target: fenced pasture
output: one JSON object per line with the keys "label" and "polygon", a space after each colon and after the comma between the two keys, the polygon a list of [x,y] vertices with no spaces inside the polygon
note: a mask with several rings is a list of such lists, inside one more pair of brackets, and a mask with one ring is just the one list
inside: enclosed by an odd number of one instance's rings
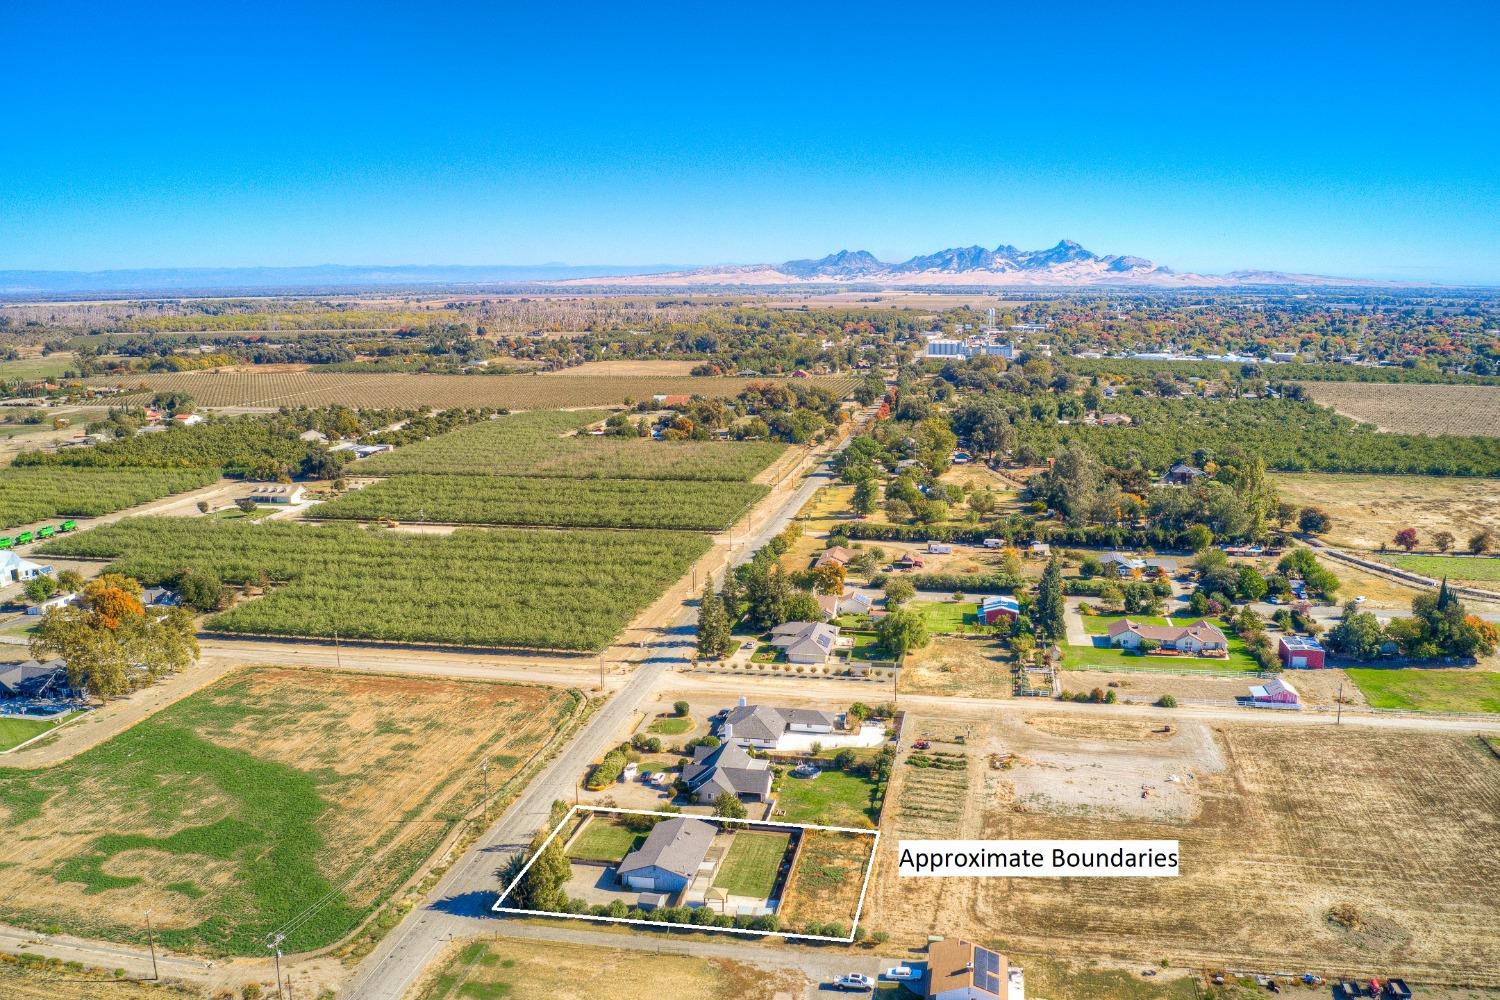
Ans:
{"label": "fenced pasture", "polygon": [[1301,386],[1315,401],[1351,418],[1391,432],[1425,435],[1454,435],[1500,437],[1500,387],[1479,385],[1400,384],[1340,382],[1305,382]]}
{"label": "fenced pasture", "polygon": [[729,527],[768,491],[764,486],[746,483],[633,480],[585,480],[553,478],[415,474],[391,477],[309,510],[308,518],[369,520],[385,517],[402,521],[571,527],[646,528],[716,531]]}
{"label": "fenced pasture", "polygon": [[316,525],[275,521],[249,522],[191,518],[131,518],[49,543],[41,551],[50,555],[113,560],[114,568],[153,584],[185,567],[211,571],[230,584],[272,581],[269,590],[207,620],[209,629],[250,634],[347,638],[460,645],[590,651],[604,648],[634,615],[676,581],[711,544],[705,535],[682,532],[547,531],[463,529],[438,538],[347,524]]}
{"label": "fenced pasture", "polygon": [[568,413],[555,411],[509,415],[467,426],[443,435],[367,460],[359,470],[374,475],[397,475],[415,473],[617,479],[668,479],[718,481],[750,480],[783,453],[785,446],[777,442],[669,441],[572,433],[605,414],[597,412]]}
{"label": "fenced pasture", "polygon": [[488,761],[490,789],[499,790],[550,744],[581,703],[579,694],[540,687],[257,667],[231,675],[70,760],[39,771],[0,771],[0,916],[7,923],[145,945],[144,912],[151,911],[157,946],[202,953],[264,956],[265,935],[285,929],[288,952],[333,944],[400,886],[479,802],[484,790],[477,767]]}
{"label": "fenced pasture", "polygon": [[[344,405],[354,407],[405,408],[433,407],[502,408],[533,410],[593,406],[614,406],[649,399],[658,394],[730,398],[763,379],[669,375],[615,375],[575,374],[566,371],[524,375],[356,374],[304,372],[217,371],[129,375],[122,378],[93,380],[96,385],[121,386],[140,395],[184,391],[200,405],[214,407],[259,407]],[[818,379],[817,383],[842,394],[852,391],[856,383],[852,378],[838,376]]]}
{"label": "fenced pasture", "polygon": [[65,516],[97,516],[210,485],[219,477],[215,471],[205,469],[63,468],[31,467],[0,470],[0,530]]}

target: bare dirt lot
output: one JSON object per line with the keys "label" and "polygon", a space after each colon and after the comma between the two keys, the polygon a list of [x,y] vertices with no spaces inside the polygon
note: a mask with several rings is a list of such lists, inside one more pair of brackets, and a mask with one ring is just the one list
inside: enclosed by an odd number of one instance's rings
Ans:
{"label": "bare dirt lot", "polygon": [[[1500,985],[1500,905],[1491,888],[1500,881],[1500,760],[1475,737],[1241,724],[1213,726],[1189,723],[1163,739],[1104,728],[1082,734],[1034,716],[1031,726],[1010,718],[968,735],[969,751],[1015,753],[1010,769],[971,768],[968,792],[973,802],[944,836],[1006,839],[1164,838],[1181,840],[1183,873],[1177,879],[895,879],[893,850],[906,825],[899,810],[887,810],[869,925],[913,945],[930,933],[978,935],[1014,951],[1203,967],[1352,973],[1379,970],[1423,981]],[[897,768],[892,795],[916,773],[904,765]]]}
{"label": "bare dirt lot", "polygon": [[689,376],[691,372],[700,362],[690,361],[650,360],[612,360],[608,361],[594,361],[566,369],[569,374],[584,376],[650,376],[654,375]]}
{"label": "bare dirt lot", "polygon": [[994,640],[987,638],[970,639],[938,635],[925,647],[908,654],[898,683],[901,692],[970,697],[998,698],[1012,696],[1011,665],[1004,659],[1005,653]]}
{"label": "bare dirt lot", "polygon": [[792,873],[787,883],[780,913],[784,924],[803,929],[813,922],[835,924],[846,934],[851,926],[865,880],[866,868],[875,837],[869,835],[805,830]]}
{"label": "bare dirt lot", "polygon": [[1405,384],[1342,382],[1305,382],[1300,384],[1314,401],[1353,419],[1372,424],[1385,431],[1432,435],[1500,436],[1500,387],[1479,385]]}
{"label": "bare dirt lot", "polygon": [[[1089,692],[1095,689],[1115,690],[1121,702],[1153,703],[1166,693],[1184,702],[1195,701],[1230,703],[1248,693],[1248,686],[1262,682],[1256,677],[1228,678],[1144,672],[1062,671],[1060,675],[1064,693]],[[1343,696],[1345,705],[1363,705],[1364,701],[1356,685],[1349,683],[1342,670],[1327,669],[1312,671],[1292,671],[1284,675],[1296,688],[1305,703],[1312,705],[1334,705],[1337,701],[1340,683],[1344,681]]]}
{"label": "bare dirt lot", "polygon": [[1334,526],[1325,539],[1335,546],[1371,551],[1392,543],[1396,532],[1408,527],[1417,528],[1423,549],[1433,548],[1432,535],[1441,530],[1452,532],[1461,548],[1469,537],[1484,527],[1500,533],[1500,488],[1493,480],[1458,477],[1418,476],[1392,476],[1309,473],[1305,474],[1274,474],[1273,479],[1284,500],[1295,505],[1320,507],[1331,514]]}

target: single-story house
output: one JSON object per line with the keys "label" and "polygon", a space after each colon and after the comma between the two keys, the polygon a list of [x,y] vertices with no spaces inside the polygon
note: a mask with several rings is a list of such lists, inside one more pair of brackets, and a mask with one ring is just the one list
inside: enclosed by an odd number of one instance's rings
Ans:
{"label": "single-story house", "polygon": [[773,629],[771,644],[784,651],[788,662],[795,664],[823,664],[829,661],[840,632],[839,627],[820,622],[788,622]]}
{"label": "single-story house", "polygon": [[1099,426],[1127,426],[1133,423],[1131,415],[1120,413],[1098,413],[1095,423]]}
{"label": "single-story house", "polygon": [[72,593],[59,593],[27,608],[26,614],[32,616],[41,616],[54,609],[68,606],[76,601],[76,595]]}
{"label": "single-story house", "polygon": [[1322,669],[1325,665],[1325,651],[1318,640],[1312,637],[1293,635],[1284,635],[1279,641],[1278,652],[1284,666],[1290,669]]}
{"label": "single-story house", "polygon": [[854,558],[855,552],[843,546],[832,546],[821,553],[817,558],[813,568],[818,569],[830,563],[845,566]]}
{"label": "single-story house", "polygon": [[856,592],[845,595],[815,595],[826,619],[831,619],[843,614],[870,614],[873,607],[871,599],[865,594]]}
{"label": "single-story house", "polygon": [[175,424],[186,427],[193,426],[204,422],[204,418],[201,415],[194,413],[188,414],[177,414],[172,419]]}
{"label": "single-story house", "polygon": [[698,873],[716,833],[714,825],[697,819],[679,817],[660,822],[652,830],[640,847],[625,857],[617,869],[617,876],[622,883],[636,890],[674,895],[684,890]]}
{"label": "single-story house", "polygon": [[920,557],[908,552],[895,561],[894,565],[900,569],[914,569],[923,568],[925,564],[924,560]]}
{"label": "single-story house", "polygon": [[922,994],[929,1000],[1024,1000],[1024,973],[1021,968],[1012,966],[1004,955],[960,939],[947,939],[929,944],[927,966],[922,983]]}
{"label": "single-story house", "polygon": [[299,440],[304,442],[326,444],[329,440],[327,436],[318,430],[310,429],[299,434]]}
{"label": "single-story house", "polygon": [[1162,482],[1171,485],[1189,485],[1205,475],[1204,470],[1182,462],[1178,462],[1171,466],[1162,478]]}
{"label": "single-story house", "polygon": [[0,697],[20,697],[33,698],[45,696],[61,696],[70,693],[65,661],[59,657],[45,662],[30,659],[25,661],[0,664]]}
{"label": "single-story house", "polygon": [[0,585],[21,581],[27,581],[35,577],[52,573],[53,566],[36,563],[23,558],[12,550],[0,551]]}
{"label": "single-story house", "polygon": [[693,760],[683,765],[682,776],[694,801],[710,805],[723,793],[728,792],[744,801],[763,802],[770,798],[773,776],[767,760],[752,758],[736,739],[727,738],[717,747],[696,746],[693,750]]}
{"label": "single-story house", "polygon": [[1115,576],[1127,577],[1146,569],[1147,564],[1144,559],[1132,557],[1120,552],[1112,552],[1103,557],[1100,561],[1106,572],[1112,572]]}
{"label": "single-story house", "polygon": [[786,708],[758,705],[747,705],[742,697],[739,705],[728,711],[719,726],[719,736],[725,743],[733,742],[762,749],[776,749],[788,734],[831,734],[838,729],[838,717],[834,714],[815,710]]}
{"label": "single-story house", "polygon": [[305,488],[295,484],[262,484],[253,488],[248,497],[258,504],[294,504],[301,503],[305,497]]}
{"label": "single-story house", "polygon": [[1202,620],[1183,626],[1164,626],[1142,625],[1125,618],[1113,622],[1109,627],[1108,636],[1112,646],[1128,649],[1139,649],[1145,640],[1154,640],[1164,649],[1197,654],[1227,652],[1227,638],[1217,627],[1206,621]]}
{"label": "single-story house", "polygon": [[171,607],[180,605],[180,595],[166,588],[160,587],[143,588],[141,599],[144,606],[151,606]]}
{"label": "single-story house", "polygon": [[1300,706],[1300,696],[1291,684],[1279,678],[1274,678],[1263,685],[1255,685],[1250,687],[1250,695],[1252,702],[1259,704]]}
{"label": "single-story house", "polygon": [[1020,605],[1016,599],[1006,596],[990,596],[982,599],[978,607],[977,616],[982,624],[993,625],[1002,619],[1007,619],[1013,622],[1020,616]]}

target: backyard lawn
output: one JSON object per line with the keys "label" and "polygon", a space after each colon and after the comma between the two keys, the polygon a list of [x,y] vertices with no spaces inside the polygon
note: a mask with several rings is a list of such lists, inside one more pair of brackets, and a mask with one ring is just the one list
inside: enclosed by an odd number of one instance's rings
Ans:
{"label": "backyard lawn", "polygon": [[[1138,624],[1163,626],[1175,624],[1171,619],[1163,617],[1136,615],[1123,615],[1110,614],[1106,615],[1086,615],[1080,616],[1084,630],[1091,635],[1105,635],[1113,623],[1127,617],[1133,622]],[[1190,618],[1180,620],[1177,624],[1184,624],[1198,619]]]}
{"label": "backyard lawn", "polygon": [[582,834],[572,843],[567,852],[570,857],[581,860],[618,862],[645,840],[647,834],[633,832],[615,820],[596,815],[589,822]]}
{"label": "backyard lawn", "polygon": [[1500,672],[1471,669],[1409,669],[1351,668],[1345,672],[1360,689],[1369,704],[1375,708],[1441,712],[1500,713]]}
{"label": "backyard lawn", "polygon": [[978,602],[920,602],[914,601],[906,605],[906,609],[916,612],[922,616],[930,634],[964,634],[984,632],[984,627],[977,622]]}
{"label": "backyard lawn", "polygon": [[669,716],[654,719],[647,728],[649,733],[661,735],[680,735],[690,730],[693,725],[692,718],[685,716]]}
{"label": "backyard lawn", "polygon": [[790,835],[785,833],[742,830],[735,833],[728,854],[715,876],[713,885],[735,895],[764,899],[770,897],[775,888],[776,880],[790,840]]}
{"label": "backyard lawn", "polygon": [[872,828],[879,814],[870,801],[873,784],[867,778],[827,769],[814,778],[800,778],[789,773],[783,776],[777,789],[777,821],[857,828]]}
{"label": "backyard lawn", "polygon": [[850,658],[854,660],[881,661],[890,661],[890,657],[874,632],[843,632],[842,637],[852,639],[852,645],[850,649]]}
{"label": "backyard lawn", "polygon": [[14,717],[0,717],[0,751],[8,750],[54,728],[74,713],[66,712],[47,719],[22,718]]}

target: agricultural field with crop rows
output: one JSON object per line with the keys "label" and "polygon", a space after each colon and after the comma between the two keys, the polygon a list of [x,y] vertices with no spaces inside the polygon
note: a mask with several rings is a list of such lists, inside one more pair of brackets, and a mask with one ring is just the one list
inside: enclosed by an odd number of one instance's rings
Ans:
{"label": "agricultural field with crop rows", "polygon": [[97,516],[206,486],[217,480],[217,472],[205,469],[101,469],[85,468],[71,469],[34,467],[0,470],[0,531],[60,516]]}
{"label": "agricultural field with crop rows", "polygon": [[386,517],[403,521],[572,527],[649,528],[714,531],[728,528],[768,491],[766,487],[749,483],[621,480],[415,474],[387,478],[328,503],[316,505],[306,515],[311,518],[371,520]]}
{"label": "agricultural field with crop rows", "polygon": [[86,448],[74,448],[54,453],[24,452],[14,460],[15,467],[46,466],[97,468],[141,467],[148,468],[205,468],[235,472],[270,464],[293,467],[307,455],[308,445],[284,427],[260,417],[216,418],[194,427],[171,427],[159,433],[143,434]]}
{"label": "agricultural field with crop rows", "polygon": [[[219,407],[238,406],[277,407],[285,405],[318,406],[340,404],[355,407],[498,407],[530,410],[585,406],[616,406],[662,394],[731,398],[750,384],[770,380],[732,377],[574,375],[567,371],[534,375],[352,374],[333,373],[224,371],[134,374],[121,378],[93,380],[96,385],[121,386],[143,396],[166,392],[187,392],[201,406]],[[851,377],[818,378],[817,383],[841,395],[851,391],[856,383]]]}
{"label": "agricultural field with crop rows", "polygon": [[227,676],[95,747],[50,768],[0,771],[0,919],[10,924],[146,945],[145,914],[151,913],[156,946],[197,953],[264,956],[266,935],[283,929],[287,951],[304,951],[334,944],[396,890],[481,801],[480,764],[488,764],[489,788],[498,791],[548,748],[582,707],[579,693],[537,686],[256,667]]}
{"label": "agricultural field with crop rows", "polygon": [[1385,431],[1422,435],[1462,435],[1500,437],[1500,387],[1480,385],[1444,385],[1318,382],[1303,384],[1303,388],[1315,401],[1351,418],[1374,425]]}
{"label": "agricultural field with crop rows", "polygon": [[111,559],[115,568],[153,584],[185,567],[213,572],[226,582],[240,584],[266,577],[275,583],[267,593],[208,619],[209,629],[251,634],[353,638],[458,645],[593,651],[604,648],[635,614],[657,597],[711,546],[706,535],[683,532],[546,531],[463,529],[446,536],[414,535],[353,525],[170,518],[132,518],[46,544],[47,555]]}
{"label": "agricultural field with crop rows", "polygon": [[505,416],[478,423],[365,461],[358,471],[374,475],[421,473],[616,479],[658,479],[743,481],[751,479],[782,454],[786,446],[777,442],[683,441],[657,441],[649,439],[578,434],[570,432],[604,416],[598,412],[541,412]]}

